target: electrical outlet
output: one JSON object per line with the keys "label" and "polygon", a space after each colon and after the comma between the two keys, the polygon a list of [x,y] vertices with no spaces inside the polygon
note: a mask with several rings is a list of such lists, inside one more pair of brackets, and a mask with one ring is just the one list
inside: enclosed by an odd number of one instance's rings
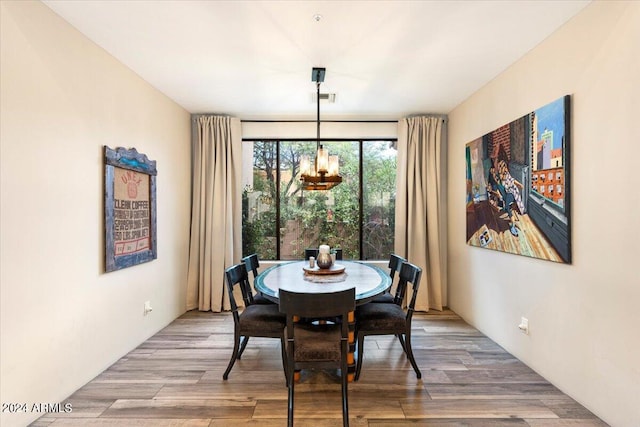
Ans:
{"label": "electrical outlet", "polygon": [[144,304],[144,315],[146,315],[152,311],[153,310],[150,301],[146,301]]}
{"label": "electrical outlet", "polygon": [[527,318],[523,317],[521,317],[521,321],[518,327],[524,334],[528,335],[529,333],[529,322]]}

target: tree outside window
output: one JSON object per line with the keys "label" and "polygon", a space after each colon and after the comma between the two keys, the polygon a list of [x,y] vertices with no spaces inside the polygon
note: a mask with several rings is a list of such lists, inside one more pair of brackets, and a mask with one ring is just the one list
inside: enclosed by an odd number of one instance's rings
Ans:
{"label": "tree outside window", "polygon": [[342,248],[344,259],[387,259],[394,248],[396,151],[390,148],[390,141],[329,141],[323,143],[330,153],[338,155],[343,182],[329,191],[303,191],[300,184],[300,156],[307,155],[314,159],[316,148],[316,141],[245,141],[246,148],[252,147],[253,156],[250,164],[245,164],[245,187],[243,193],[243,256],[256,252],[261,259],[282,260],[302,259],[304,255],[304,249],[324,244]]}

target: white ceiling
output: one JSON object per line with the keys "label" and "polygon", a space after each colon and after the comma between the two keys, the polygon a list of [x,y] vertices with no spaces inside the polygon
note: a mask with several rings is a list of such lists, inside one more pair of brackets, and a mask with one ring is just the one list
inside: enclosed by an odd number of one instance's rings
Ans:
{"label": "white ceiling", "polygon": [[[275,118],[314,118],[316,113],[311,67],[327,67],[326,78],[320,90],[337,94],[335,104],[322,104],[322,118],[342,118],[347,117],[393,119],[416,113],[447,113],[529,51],[588,4],[589,0],[483,1],[174,1],[167,0],[116,1],[44,0],[46,5],[156,88],[192,113],[227,113],[244,119]],[[313,18],[316,13],[323,16],[318,22]]]}

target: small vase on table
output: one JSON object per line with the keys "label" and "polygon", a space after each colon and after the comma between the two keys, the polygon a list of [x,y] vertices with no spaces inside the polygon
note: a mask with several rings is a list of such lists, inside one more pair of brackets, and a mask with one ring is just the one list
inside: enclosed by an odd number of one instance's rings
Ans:
{"label": "small vase on table", "polygon": [[319,245],[319,251],[318,256],[316,260],[316,263],[319,269],[327,269],[331,268],[332,262],[330,251],[330,247],[327,245]]}

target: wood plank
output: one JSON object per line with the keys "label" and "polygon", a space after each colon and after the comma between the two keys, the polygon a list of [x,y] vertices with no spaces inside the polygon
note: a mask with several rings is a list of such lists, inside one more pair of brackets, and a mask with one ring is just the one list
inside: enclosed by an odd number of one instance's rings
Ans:
{"label": "wood plank", "polygon": [[155,396],[162,386],[162,384],[146,383],[133,383],[119,384],[91,382],[74,393],[71,397],[72,399],[97,400],[122,399],[149,399]]}
{"label": "wood plank", "polygon": [[597,418],[596,416],[570,397],[562,394],[558,396],[548,396],[540,400],[561,418],[580,419],[593,419]]}
{"label": "wood plank", "polygon": [[[342,420],[341,392],[339,384],[336,390],[329,391],[325,390],[321,391],[303,392],[295,391],[294,418],[313,419],[329,419]],[[349,406],[349,418],[364,418],[371,417],[382,418],[386,417],[395,418],[405,417],[400,402],[396,400],[390,401],[381,396],[377,398],[359,399],[350,395]],[[281,418],[287,420],[287,399],[281,400],[258,400],[253,417],[257,419],[266,418]]]}
{"label": "wood plank", "polygon": [[[248,390],[247,384],[266,384],[273,389],[277,387],[286,387],[284,372],[280,360],[280,367],[267,369],[263,367],[259,370],[244,365],[240,366],[239,360],[229,375],[228,383],[239,384],[244,384],[245,390]],[[218,368],[218,369],[205,372],[199,383],[211,383],[220,385],[223,373],[226,368],[226,365]]]}
{"label": "wood plank", "polygon": [[453,383],[463,384],[478,383],[525,383],[529,384],[534,383],[548,383],[545,379],[538,374],[531,370],[520,370],[502,369],[498,370],[494,369],[488,370],[453,371],[447,371],[446,373]]}
{"label": "wood plank", "polygon": [[[138,359],[128,360],[121,360],[117,362],[108,369],[111,371],[138,371],[142,370],[155,371],[204,371],[219,367],[226,367],[228,363],[231,353],[226,354],[212,355],[212,357],[207,359],[193,359],[189,360],[169,359],[150,360],[148,359],[142,360]],[[245,363],[255,366],[256,361]]]}
{"label": "wood plank", "polygon": [[210,399],[206,400],[196,399],[192,400],[182,399],[178,400],[132,399],[125,399],[117,401],[100,416],[106,418],[142,418],[165,419],[195,419],[218,418],[238,418],[247,419],[252,416],[256,402],[247,398],[243,400],[218,400]]}
{"label": "wood plank", "polygon": [[609,427],[609,425],[598,419],[544,419],[529,419],[525,420],[530,427]]}
{"label": "wood plank", "polygon": [[86,426],[99,427],[206,427],[210,425],[210,419],[141,419],[129,418],[125,419],[101,418],[95,419],[58,419],[49,426],[56,427],[82,427]]}
{"label": "wood plank", "polygon": [[437,419],[433,420],[409,419],[405,420],[369,420],[369,427],[530,427],[526,421],[519,419],[459,419],[441,420]]}
{"label": "wood plank", "polygon": [[[287,420],[286,419],[262,419],[240,420],[222,420],[216,419],[212,420],[210,427],[234,427],[241,426],[270,427],[287,427]],[[316,418],[307,419],[296,416],[294,420],[296,427],[334,427],[342,425],[341,421],[336,419],[314,419]],[[361,418],[350,418],[349,423],[350,427],[368,427],[368,420]]]}
{"label": "wood plank", "polygon": [[182,399],[197,400],[230,400],[237,399],[241,400],[246,399],[252,400],[263,399],[287,399],[287,389],[283,379],[282,387],[275,387],[271,384],[267,383],[259,383],[252,386],[248,397],[248,392],[247,385],[243,383],[236,383],[229,381],[222,385],[214,382],[209,384],[203,383],[192,385],[166,385],[155,397],[155,399],[161,399],[178,400]]}
{"label": "wood plank", "polygon": [[436,400],[417,400],[401,402],[406,418],[531,418],[559,418],[556,414],[538,400],[526,400],[522,399],[508,400],[504,399],[494,400],[464,399],[440,399]]}
{"label": "wood plank", "polygon": [[141,384],[148,383],[168,384],[183,383],[197,383],[205,373],[205,371],[191,371],[169,370],[164,371],[160,370],[149,370],[141,369],[139,370],[107,370],[94,379],[91,383],[137,383]]}
{"label": "wood plank", "polygon": [[423,366],[419,364],[422,372],[422,379],[418,380],[414,371],[410,366],[402,370],[378,369],[368,369],[367,365],[363,364],[361,374],[358,383],[391,384],[415,384],[438,383],[452,383],[444,371],[439,371],[423,369]]}
{"label": "wood plank", "polygon": [[551,397],[562,396],[562,392],[552,385],[548,383],[522,383],[490,384],[484,383],[482,384],[430,384],[425,387],[431,398],[434,399],[536,399],[538,400]]}

